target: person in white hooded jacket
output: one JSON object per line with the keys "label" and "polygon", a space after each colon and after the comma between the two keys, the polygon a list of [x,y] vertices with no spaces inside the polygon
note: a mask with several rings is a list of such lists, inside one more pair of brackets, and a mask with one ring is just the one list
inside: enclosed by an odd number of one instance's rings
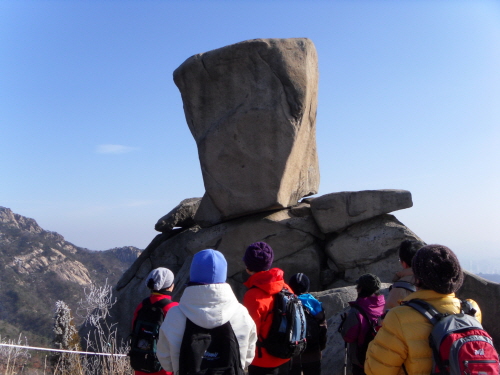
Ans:
{"label": "person in white hooded jacket", "polygon": [[244,306],[239,303],[230,286],[226,283],[227,269],[227,263],[222,253],[211,249],[205,249],[194,255],[190,270],[190,281],[184,291],[178,305],[170,309],[161,327],[157,347],[157,356],[164,370],[179,374],[179,365],[180,351],[186,325],[186,317],[200,327],[208,329],[219,327],[229,321],[237,339],[239,347],[242,369],[246,370],[253,360],[255,353],[255,346],[257,339],[255,323]]}

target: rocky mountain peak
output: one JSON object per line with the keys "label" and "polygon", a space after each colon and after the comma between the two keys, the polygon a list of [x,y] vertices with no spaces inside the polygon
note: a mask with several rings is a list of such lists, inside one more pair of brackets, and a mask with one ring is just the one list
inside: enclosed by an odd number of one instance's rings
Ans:
{"label": "rocky mountain peak", "polygon": [[43,230],[37,223],[34,219],[28,218],[14,213],[8,208],[0,206],[0,222],[10,227],[20,229],[26,232],[35,233],[41,233]]}
{"label": "rocky mountain peak", "polygon": [[[140,256],[141,250],[131,246],[116,248],[104,251],[94,251],[76,246],[66,241],[62,235],[42,229],[35,220],[12,212],[10,208],[0,207],[0,300],[3,306],[0,310],[0,335],[5,336],[3,328],[7,325],[16,327],[25,335],[37,338],[34,343],[41,338],[51,338],[53,310],[56,301],[63,300],[75,312],[83,293],[83,289],[91,283],[102,285],[106,282],[114,286],[125,270]],[[38,323],[33,326],[33,320]]]}

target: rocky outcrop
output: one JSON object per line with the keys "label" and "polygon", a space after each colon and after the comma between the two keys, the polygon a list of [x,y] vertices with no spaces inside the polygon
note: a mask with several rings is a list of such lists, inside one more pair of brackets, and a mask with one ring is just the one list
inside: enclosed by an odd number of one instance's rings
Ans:
{"label": "rocky outcrop", "polygon": [[397,253],[399,246],[404,239],[412,238],[424,245],[422,240],[393,216],[385,214],[351,225],[325,244],[325,250],[338,272],[344,272],[344,279],[352,283],[361,275],[365,273],[373,273],[385,280],[390,280],[400,267]]}
{"label": "rocky outcrop", "polygon": [[487,331],[493,338],[496,347],[500,352],[500,326],[498,323],[498,317],[500,313],[500,284],[482,278],[469,272],[465,271],[464,283],[460,290],[457,293],[457,297],[465,299],[470,298],[475,300],[477,302],[481,309],[483,319],[482,324]]}
{"label": "rocky outcrop", "polygon": [[[130,320],[134,309],[138,302],[148,294],[148,290],[143,286],[144,279],[152,269],[160,266],[169,268],[176,274],[174,298],[179,298],[183,291],[183,286],[188,280],[190,262],[193,254],[203,249],[212,248],[221,251],[226,257],[228,264],[228,280],[236,294],[241,298],[246,290],[242,283],[248,278],[242,258],[246,248],[251,242],[264,241],[271,245],[275,253],[274,265],[284,270],[287,278],[298,272],[306,273],[311,280],[311,290],[320,291],[339,285],[350,285],[360,275],[370,271],[379,274],[383,281],[390,282],[399,265],[396,252],[400,242],[405,239],[422,242],[416,235],[391,215],[381,215],[348,227],[336,233],[322,233],[312,214],[309,203],[303,202],[293,207],[272,212],[255,214],[228,221],[206,228],[195,226],[159,235],[124,275],[117,286],[118,301],[112,315],[124,330],[130,326]],[[365,258],[356,260],[356,255]],[[348,255],[336,256],[345,252]],[[348,258],[344,263],[342,257]]]}
{"label": "rocky outcrop", "polygon": [[18,214],[13,213],[10,209],[0,206],[0,222],[7,226],[11,228],[16,228],[25,232],[34,233],[41,233],[43,230],[36,222],[34,219],[24,217]]}
{"label": "rocky outcrop", "polygon": [[194,217],[200,205],[201,198],[190,198],[182,200],[177,206],[164,216],[158,220],[155,226],[155,230],[162,232],[168,232],[175,227],[188,228],[195,225]]}
{"label": "rocky outcrop", "polygon": [[228,219],[256,212],[293,206],[303,197],[318,192],[319,178],[315,133],[318,76],[316,51],[313,42],[304,38],[294,39],[258,39],[246,41],[190,57],[174,73],[174,81],[181,92],[187,123],[196,142],[206,191],[196,216],[196,221],[202,226],[209,226]]}
{"label": "rocky outcrop", "polygon": [[360,222],[382,214],[389,213],[398,210],[409,208],[413,205],[410,191],[404,190],[370,190],[354,192],[346,192],[332,193],[310,200],[312,213],[322,232],[325,233],[335,232],[352,224]]}
{"label": "rocky outcrop", "polygon": [[14,256],[12,261],[6,265],[22,275],[28,275],[36,273],[42,273],[53,272],[59,278],[64,281],[69,281],[81,285],[87,285],[92,282],[88,269],[79,261],[68,259],[66,255],[54,248],[50,248],[48,251],[41,248],[38,248],[26,254],[18,256]]}

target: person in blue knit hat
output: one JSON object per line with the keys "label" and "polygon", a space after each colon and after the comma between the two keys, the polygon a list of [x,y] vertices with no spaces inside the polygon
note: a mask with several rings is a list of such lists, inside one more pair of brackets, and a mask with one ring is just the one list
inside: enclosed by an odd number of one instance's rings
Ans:
{"label": "person in blue knit hat", "polygon": [[241,365],[241,372],[249,366],[253,359],[255,351],[255,344],[257,340],[255,323],[244,306],[239,303],[230,286],[226,283],[227,273],[227,263],[223,254],[217,250],[205,249],[195,254],[190,267],[190,280],[180,300],[179,305],[172,308],[167,316],[160,329],[157,352],[157,356],[163,368],[176,374],[180,374],[185,363],[179,364],[181,347],[186,327],[187,320],[202,328],[211,329],[221,326],[229,322],[233,330],[238,342]]}

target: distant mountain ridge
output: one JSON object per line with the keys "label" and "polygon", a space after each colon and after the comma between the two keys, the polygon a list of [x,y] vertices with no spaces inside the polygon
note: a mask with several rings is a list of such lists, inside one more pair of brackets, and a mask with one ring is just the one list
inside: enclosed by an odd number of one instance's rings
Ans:
{"label": "distant mountain ridge", "polygon": [[92,282],[102,286],[107,279],[109,285],[115,285],[121,276],[139,256],[142,250],[131,246],[116,248],[104,251],[94,251],[76,246],[66,241],[62,235],[42,229],[35,220],[12,212],[9,208],[0,207],[0,336],[5,337],[16,338],[20,332],[27,336],[30,343],[48,344],[52,337],[52,322],[55,303],[58,299],[65,301],[76,316],[77,303],[83,296],[83,288]]}

